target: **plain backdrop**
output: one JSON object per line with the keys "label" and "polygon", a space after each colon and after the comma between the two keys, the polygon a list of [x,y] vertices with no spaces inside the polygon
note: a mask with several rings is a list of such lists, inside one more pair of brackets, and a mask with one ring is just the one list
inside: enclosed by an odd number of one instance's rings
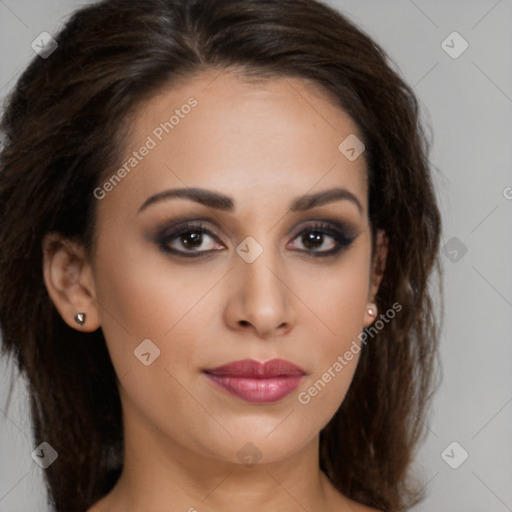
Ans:
{"label": "plain backdrop", "polygon": [[[428,497],[414,512],[512,512],[512,343],[512,279],[511,274],[512,236],[512,0],[447,1],[414,0],[331,0],[330,4],[342,11],[380,43],[393,60],[395,68],[413,87],[421,103],[423,119],[433,132],[431,158],[444,221],[442,258],[445,276],[445,319],[441,344],[443,378],[428,425],[429,435],[417,457],[417,472],[424,480]],[[11,403],[6,403],[12,369],[2,361],[0,387],[0,512],[43,512],[48,510],[42,479],[43,470],[30,458],[33,449],[25,390],[21,382],[17,381]],[[0,0],[0,100],[4,97],[34,54],[30,43],[44,30],[54,35],[69,13],[86,2],[55,0]]]}

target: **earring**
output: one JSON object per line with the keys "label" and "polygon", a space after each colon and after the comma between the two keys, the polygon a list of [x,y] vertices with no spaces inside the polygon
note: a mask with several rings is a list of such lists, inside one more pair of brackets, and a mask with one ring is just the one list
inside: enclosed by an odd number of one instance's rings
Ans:
{"label": "earring", "polygon": [[372,304],[367,310],[368,314],[373,317],[376,317],[377,311],[377,306],[374,304]]}
{"label": "earring", "polygon": [[74,319],[75,321],[78,325],[83,326],[85,322],[86,316],[86,314],[81,312],[75,314]]}

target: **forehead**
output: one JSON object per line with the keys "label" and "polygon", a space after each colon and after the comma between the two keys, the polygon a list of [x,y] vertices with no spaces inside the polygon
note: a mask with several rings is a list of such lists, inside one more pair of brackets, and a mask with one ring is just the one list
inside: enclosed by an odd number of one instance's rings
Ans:
{"label": "forehead", "polygon": [[140,203],[146,196],[167,188],[190,186],[216,189],[234,197],[239,196],[242,203],[256,192],[271,194],[277,200],[336,185],[349,187],[366,208],[366,166],[364,155],[352,161],[340,150],[340,144],[349,137],[362,138],[357,125],[319,86],[307,80],[289,77],[252,81],[227,71],[208,70],[161,90],[139,106],[132,117],[124,164],[128,163],[126,177],[111,195],[129,194],[134,201]]}

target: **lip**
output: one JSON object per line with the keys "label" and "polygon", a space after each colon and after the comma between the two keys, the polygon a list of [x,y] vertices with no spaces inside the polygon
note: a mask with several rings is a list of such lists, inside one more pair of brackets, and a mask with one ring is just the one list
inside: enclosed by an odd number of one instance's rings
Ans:
{"label": "lip", "polygon": [[232,395],[252,403],[271,403],[280,400],[295,390],[299,385],[306,372],[301,368],[291,362],[281,359],[274,359],[264,362],[247,359],[229,363],[218,367],[203,370],[209,380]]}

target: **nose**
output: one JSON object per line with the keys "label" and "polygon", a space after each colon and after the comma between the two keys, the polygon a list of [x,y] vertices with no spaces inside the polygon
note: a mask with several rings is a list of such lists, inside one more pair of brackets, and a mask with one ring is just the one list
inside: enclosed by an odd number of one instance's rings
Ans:
{"label": "nose", "polygon": [[236,258],[234,271],[230,273],[230,280],[227,304],[224,313],[225,321],[231,329],[239,331],[251,331],[255,335],[263,339],[286,334],[295,326],[296,318],[293,303],[293,294],[290,286],[289,279],[284,271],[284,267],[279,261],[279,256],[273,250],[267,249],[252,263],[248,263],[241,258]]}

